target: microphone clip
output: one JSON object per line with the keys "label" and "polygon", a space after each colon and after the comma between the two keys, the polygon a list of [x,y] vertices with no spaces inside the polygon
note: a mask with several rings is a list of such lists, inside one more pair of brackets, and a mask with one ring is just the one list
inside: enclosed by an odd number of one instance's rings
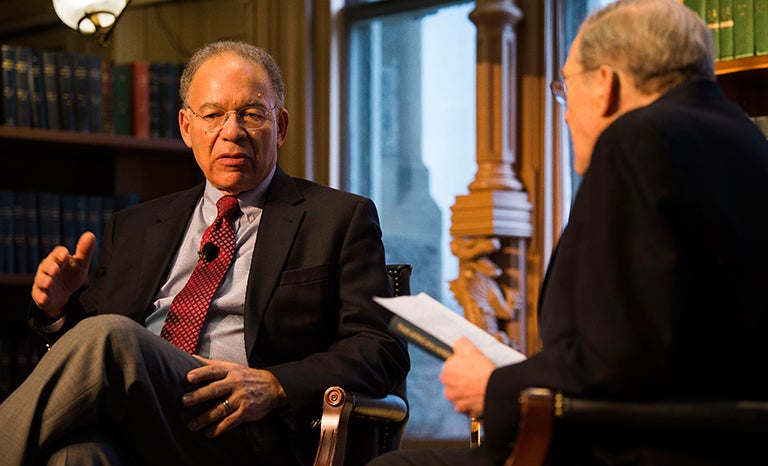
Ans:
{"label": "microphone clip", "polygon": [[211,261],[215,260],[219,253],[219,247],[211,242],[205,242],[198,254],[199,260],[203,260],[207,262],[211,262]]}

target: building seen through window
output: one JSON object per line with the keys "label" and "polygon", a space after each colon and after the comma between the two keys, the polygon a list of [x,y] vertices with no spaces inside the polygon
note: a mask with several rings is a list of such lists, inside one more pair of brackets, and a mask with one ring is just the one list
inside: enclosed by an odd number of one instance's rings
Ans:
{"label": "building seen through window", "polygon": [[[458,261],[449,250],[451,208],[457,196],[466,194],[476,172],[476,26],[468,19],[476,2],[422,0],[358,2],[345,8],[347,23],[347,62],[344,149],[346,155],[342,163],[341,188],[373,198],[379,210],[388,263],[411,263],[414,269],[411,285],[412,293],[425,292],[459,313],[464,313],[449,290],[449,283],[457,278]],[[443,362],[411,346],[412,369],[408,379],[408,395],[412,413],[405,434],[406,439],[439,439],[468,441],[469,422],[466,416],[458,414],[444,398],[439,377]],[[562,30],[556,31],[559,44],[570,44],[580,23],[589,12],[606,4],[610,0],[557,0],[557,13],[563,15]],[[556,51],[562,65],[568,49]],[[578,185],[578,177],[572,173],[574,191]],[[563,192],[567,203],[573,193]]]}
{"label": "building seen through window", "polygon": [[[343,178],[344,188],[373,198],[379,210],[388,263],[411,263],[414,268],[411,284],[412,293],[425,292],[461,313],[448,287],[448,282],[456,278],[458,266],[449,249],[450,208],[458,194],[464,194],[475,173],[475,25],[468,19],[475,2],[450,2],[443,6],[404,11],[351,21],[349,32],[348,133],[345,137],[349,156]],[[411,346],[412,368],[408,381],[411,416],[406,431],[406,438],[468,438],[468,422],[465,416],[457,414],[443,396],[439,376],[441,361]]]}

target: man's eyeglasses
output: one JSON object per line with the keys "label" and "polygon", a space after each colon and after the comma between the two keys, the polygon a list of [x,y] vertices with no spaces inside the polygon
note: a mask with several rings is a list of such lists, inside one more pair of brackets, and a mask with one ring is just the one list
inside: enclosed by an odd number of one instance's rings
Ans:
{"label": "man's eyeglasses", "polygon": [[567,105],[567,89],[564,80],[555,80],[550,83],[550,87],[553,97],[557,103],[563,105]]}
{"label": "man's eyeglasses", "polygon": [[572,73],[567,76],[563,75],[562,79],[555,80],[550,83],[550,87],[553,97],[559,104],[563,105],[567,105],[567,87],[565,81],[569,78],[592,71],[596,70],[598,68],[592,68],[590,69],[586,69],[579,72]]}
{"label": "man's eyeglasses", "polygon": [[274,118],[270,112],[276,108],[274,105],[271,109],[258,105],[243,107],[237,110],[223,111],[215,109],[205,111],[201,114],[197,112],[187,105],[187,107],[194,115],[202,120],[205,132],[210,135],[217,133],[226,125],[231,115],[235,115],[241,127],[247,131],[256,131],[266,126]]}

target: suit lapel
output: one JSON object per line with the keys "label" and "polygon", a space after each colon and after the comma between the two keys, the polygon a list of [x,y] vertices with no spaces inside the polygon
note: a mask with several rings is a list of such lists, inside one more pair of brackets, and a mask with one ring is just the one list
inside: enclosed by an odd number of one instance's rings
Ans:
{"label": "suit lapel", "polygon": [[267,194],[253,255],[248,281],[245,305],[245,340],[249,361],[253,362],[252,354],[259,328],[266,308],[277,286],[292,245],[298,233],[305,211],[301,206],[304,198],[292,178],[277,167],[274,177]]}
{"label": "suit lapel", "polygon": [[184,192],[170,203],[157,212],[155,222],[145,228],[142,247],[143,252],[140,263],[139,272],[139,292],[145,295],[138,297],[138,302],[152,303],[155,295],[168,274],[172,260],[176,253],[193,209],[202,193],[202,185]]}

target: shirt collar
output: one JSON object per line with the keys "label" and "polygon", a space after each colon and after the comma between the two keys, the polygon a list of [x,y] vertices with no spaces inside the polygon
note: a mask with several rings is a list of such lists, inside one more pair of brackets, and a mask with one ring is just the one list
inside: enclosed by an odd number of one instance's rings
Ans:
{"label": "shirt collar", "polygon": [[[241,209],[245,217],[249,217],[257,211],[263,208],[265,202],[267,190],[273,178],[276,171],[276,165],[273,168],[261,183],[254,189],[236,194]],[[205,218],[211,222],[217,213],[216,203],[223,195],[223,193],[206,181],[202,202],[202,210]]]}

